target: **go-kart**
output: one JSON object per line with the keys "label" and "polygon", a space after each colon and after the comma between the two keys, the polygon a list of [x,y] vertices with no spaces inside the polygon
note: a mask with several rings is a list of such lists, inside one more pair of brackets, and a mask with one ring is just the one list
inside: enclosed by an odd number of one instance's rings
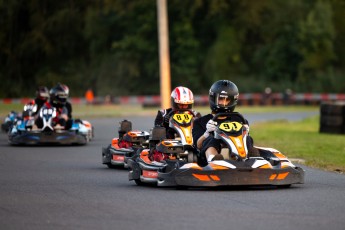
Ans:
{"label": "go-kart", "polygon": [[126,158],[129,170],[129,181],[134,180],[137,185],[150,184],[156,184],[157,182],[158,170],[166,166],[166,161],[169,160],[175,162],[179,161],[188,162],[192,162],[196,160],[196,153],[193,145],[192,132],[194,114],[189,111],[174,111],[173,114],[170,114],[169,127],[175,130],[177,135],[175,139],[166,139],[166,129],[163,127],[154,127],[151,131],[151,135],[148,148],[143,148],[140,152],[140,150],[131,157]]}
{"label": "go-kart", "polygon": [[8,140],[11,145],[81,145],[86,145],[93,137],[94,133],[92,124],[86,120],[74,119],[76,120],[70,119],[68,122],[69,129],[65,129],[55,125],[53,120],[57,115],[56,108],[52,107],[50,108],[42,107],[38,114],[38,118],[42,123],[42,127],[38,128],[35,123],[35,118],[32,114],[35,110],[35,105],[27,105],[24,106],[24,111],[22,117],[16,120],[8,133]]}
{"label": "go-kart", "polygon": [[272,148],[256,147],[259,151],[260,157],[249,157],[246,142],[248,135],[248,129],[243,125],[245,121],[241,114],[235,113],[223,113],[215,115],[214,119],[217,123],[217,127],[214,133],[214,137],[221,140],[223,146],[222,153],[225,156],[223,160],[218,160],[206,162],[206,166],[197,163],[175,162],[167,161],[167,165],[158,171],[158,186],[195,187],[235,186],[266,185],[272,185],[280,187],[288,187],[294,184],[304,184],[304,170],[296,166],[285,156],[279,151]]}
{"label": "go-kart", "polygon": [[20,115],[16,112],[15,111],[11,111],[6,117],[4,121],[5,122],[1,124],[1,128],[2,132],[6,132],[7,133],[11,128]]}
{"label": "go-kart", "polygon": [[111,143],[106,147],[102,147],[102,163],[108,166],[108,168],[115,168],[122,167],[127,168],[126,157],[132,157],[137,150],[143,148],[149,138],[149,133],[145,131],[132,130],[132,125],[131,121],[125,120],[120,122],[120,126],[118,130],[119,137],[113,138]]}

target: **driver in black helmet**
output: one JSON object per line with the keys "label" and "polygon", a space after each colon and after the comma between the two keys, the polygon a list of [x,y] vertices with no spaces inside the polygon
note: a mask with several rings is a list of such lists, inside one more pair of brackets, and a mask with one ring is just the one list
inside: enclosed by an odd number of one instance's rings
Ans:
{"label": "driver in black helmet", "polygon": [[[56,108],[56,117],[53,118],[53,121],[55,128],[60,129],[68,129],[70,125],[68,121],[69,121],[69,115],[68,117],[69,112],[67,106],[66,108],[66,104],[68,97],[68,92],[66,92],[66,89],[64,85],[59,83],[55,86],[49,91],[49,101],[45,103],[42,107],[43,108],[52,108],[52,107]],[[42,129],[43,124],[42,120],[39,117],[36,122],[37,126]]]}
{"label": "driver in black helmet", "polygon": [[37,117],[37,115],[42,106],[48,101],[49,97],[49,91],[47,87],[45,86],[38,86],[36,90],[36,95],[35,99],[29,102],[24,106],[23,117],[29,116],[36,117]]}
{"label": "driver in black helmet", "polygon": [[36,99],[35,97],[34,101],[37,106],[37,112],[34,114],[37,114],[41,107],[48,101],[49,97],[49,91],[47,87],[45,86],[39,86],[36,90]]}
{"label": "driver in black helmet", "polygon": [[[237,86],[232,82],[228,80],[219,80],[212,85],[209,91],[209,102],[212,113],[205,115],[200,118],[195,120],[192,132],[194,142],[200,151],[199,164],[203,165],[207,165],[207,161],[218,160],[222,160],[225,158],[220,154],[221,150],[221,143],[219,139],[215,139],[212,135],[216,128],[217,123],[212,120],[215,114],[220,113],[226,113],[233,112],[237,104],[239,93]],[[250,138],[248,138],[248,147],[250,156],[259,156],[258,150],[253,147],[253,140]],[[244,125],[245,125],[248,131],[249,129],[249,125],[247,119]]]}
{"label": "driver in black helmet", "polygon": [[71,119],[72,117],[72,106],[71,104],[68,100],[69,96],[69,87],[67,85],[59,83],[61,87],[65,92],[67,96],[67,101],[66,99],[65,107],[67,108],[68,112],[68,118]]}

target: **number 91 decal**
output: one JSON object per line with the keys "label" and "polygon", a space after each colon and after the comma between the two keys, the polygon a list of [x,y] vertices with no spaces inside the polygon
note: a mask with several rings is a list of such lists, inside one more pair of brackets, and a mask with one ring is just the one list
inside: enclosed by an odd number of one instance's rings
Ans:
{"label": "number 91 decal", "polygon": [[176,122],[183,124],[184,123],[188,123],[192,120],[193,116],[189,114],[175,114],[174,113],[173,118]]}
{"label": "number 91 decal", "polygon": [[220,131],[221,130],[227,132],[235,132],[239,131],[242,127],[243,125],[241,123],[237,122],[225,122],[223,123],[219,126]]}

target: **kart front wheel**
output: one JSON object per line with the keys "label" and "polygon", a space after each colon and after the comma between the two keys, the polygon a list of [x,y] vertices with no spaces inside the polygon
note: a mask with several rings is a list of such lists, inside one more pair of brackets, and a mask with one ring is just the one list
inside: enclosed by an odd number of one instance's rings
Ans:
{"label": "kart front wheel", "polygon": [[285,185],[277,185],[277,188],[281,188],[282,189],[291,187],[291,184],[287,184]]}
{"label": "kart front wheel", "polygon": [[106,164],[108,168],[113,169],[117,168],[115,167],[117,166],[110,164],[112,163],[107,163],[109,164]]}
{"label": "kart front wheel", "polygon": [[136,185],[141,186],[145,185],[144,184],[140,179],[135,179],[134,182],[135,180]]}

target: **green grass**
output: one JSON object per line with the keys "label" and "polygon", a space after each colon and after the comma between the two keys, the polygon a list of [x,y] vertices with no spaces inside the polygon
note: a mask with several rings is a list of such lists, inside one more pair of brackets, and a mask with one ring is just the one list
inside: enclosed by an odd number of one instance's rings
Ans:
{"label": "green grass", "polygon": [[[155,116],[159,108],[157,107],[143,108],[139,105],[77,105],[73,105],[73,115],[76,117],[112,117],[127,116],[135,114],[138,115],[150,115]],[[238,111],[245,114],[252,113],[278,112],[306,111],[316,111],[318,108],[314,106],[238,106]],[[0,104],[0,118],[4,118],[11,110],[17,111],[21,111],[23,109],[23,105],[19,104]],[[195,110],[200,112],[202,114],[206,114],[210,112],[210,107],[195,107]]]}
{"label": "green grass", "polygon": [[304,160],[306,165],[326,170],[341,172],[345,172],[345,136],[340,134],[327,134],[319,132],[319,115],[296,122],[289,122],[285,120],[265,122],[253,124],[251,127],[251,134],[257,146],[272,147],[279,150],[289,158],[296,158]]}
{"label": "green grass", "polygon": [[[152,116],[156,115],[158,108],[154,108],[144,109],[139,105],[131,105],[127,106],[117,105],[73,105],[73,116],[82,118],[103,117],[114,117],[134,115],[135,114],[143,116],[148,115],[152,115]],[[19,112],[23,110],[23,105],[19,104],[0,104],[0,118],[3,119],[11,110]]]}
{"label": "green grass", "polygon": [[[283,120],[251,124],[251,134],[255,141],[255,145],[274,148],[279,150],[289,158],[296,158],[304,160],[306,165],[322,169],[336,171],[345,172],[345,135],[340,135],[319,133],[319,116],[315,116],[298,122],[290,122]],[[74,117],[86,118],[99,117],[123,117],[133,115],[151,116],[154,118],[159,108],[155,107],[145,109],[140,106],[102,105],[73,105],[73,111]],[[320,107],[316,106],[261,106],[250,107],[248,106],[238,106],[237,111],[247,114],[254,113],[279,112],[308,111],[318,111]],[[23,105],[18,104],[0,104],[0,114],[1,122],[10,110],[18,111],[22,111]],[[205,115],[211,110],[207,107],[197,107],[194,109]]]}

